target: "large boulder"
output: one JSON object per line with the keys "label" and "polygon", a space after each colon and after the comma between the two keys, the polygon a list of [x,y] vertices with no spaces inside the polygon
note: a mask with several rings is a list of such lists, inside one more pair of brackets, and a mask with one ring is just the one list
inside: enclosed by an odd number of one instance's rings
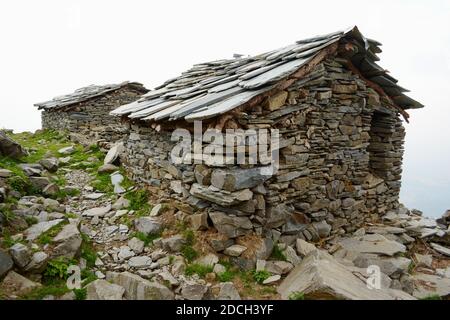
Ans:
{"label": "large boulder", "polygon": [[371,253],[392,256],[398,253],[406,253],[406,247],[402,244],[398,242],[388,239],[382,235],[378,234],[369,234],[363,236],[357,237],[347,238],[340,241],[339,245],[344,249],[351,252],[364,253]]}
{"label": "large boulder", "polygon": [[26,152],[22,147],[22,146],[9,137],[2,131],[0,131],[0,155],[6,156],[11,158],[18,159],[28,154]]}
{"label": "large boulder", "polygon": [[124,149],[124,146],[122,142],[119,142],[112,146],[105,157],[104,162],[105,165],[109,164],[113,164],[118,158],[121,153]]}
{"label": "large boulder", "polygon": [[4,279],[0,286],[0,291],[7,293],[11,295],[20,296],[28,293],[37,288],[41,287],[41,285],[28,279],[13,271],[10,271]]}
{"label": "large boulder", "polygon": [[137,275],[127,272],[118,273],[114,272],[107,272],[106,276],[106,280],[114,284],[117,284],[125,289],[124,296],[127,300],[170,300],[174,299],[174,293],[165,286],[158,283],[149,281]]}
{"label": "large boulder", "polygon": [[75,257],[78,253],[80,249],[82,242],[82,238],[81,234],[78,229],[77,225],[75,223],[71,223],[64,226],[62,230],[57,234],[53,241],[56,245],[52,253],[52,257],[65,257],[71,259]]}
{"label": "large boulder", "polygon": [[361,279],[356,276],[343,265],[339,263],[330,255],[326,251],[314,250],[306,256],[304,260],[288,274],[279,287],[278,290],[283,299],[288,299],[292,294],[301,293],[308,299],[333,299],[356,300],[385,300],[408,299],[415,299],[407,293],[400,291],[386,288],[372,289]]}
{"label": "large boulder", "polygon": [[116,284],[112,284],[105,280],[98,279],[92,282],[86,286],[87,294],[86,300],[121,300],[125,292],[124,288]]}

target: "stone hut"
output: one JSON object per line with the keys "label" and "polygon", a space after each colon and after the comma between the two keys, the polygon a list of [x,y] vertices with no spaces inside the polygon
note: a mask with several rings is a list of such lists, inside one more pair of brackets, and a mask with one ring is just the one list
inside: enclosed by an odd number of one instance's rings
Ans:
{"label": "stone hut", "polygon": [[38,109],[42,110],[42,127],[45,129],[66,130],[71,133],[72,137],[83,142],[90,143],[103,138],[107,141],[114,141],[123,137],[124,129],[121,125],[119,119],[110,115],[109,112],[124,104],[127,104],[136,100],[143,94],[149,91],[140,83],[124,82],[119,84],[99,85],[93,85],[81,88],[70,94],[56,97],[49,101],[35,104]]}
{"label": "stone hut", "polygon": [[[372,221],[389,211],[398,207],[405,131],[403,120],[408,121],[407,109],[424,107],[403,93],[407,90],[399,86],[396,79],[376,63],[381,44],[362,35],[356,26],[347,30],[298,41],[288,46],[254,56],[246,56],[197,64],[177,78],[169,80],[137,101],[114,110],[112,114],[129,120],[130,133],[125,140],[125,151],[121,159],[131,178],[167,195],[173,205],[188,215],[196,228],[214,227],[228,239],[255,233],[273,242],[280,241],[291,245],[297,237],[313,242],[325,237],[352,232],[364,223]],[[201,121],[202,133],[213,128],[224,134],[229,130],[255,131],[263,129],[278,130],[279,140],[272,152],[278,150],[278,170],[271,175],[264,173],[262,164],[251,162],[238,164],[235,160],[219,163],[215,161],[216,153],[210,157],[203,156],[201,163],[175,163],[172,156],[180,141],[172,139],[174,130],[180,129],[193,132],[196,121]],[[196,154],[182,154],[190,157],[199,160]],[[202,139],[203,148],[211,146]]]}

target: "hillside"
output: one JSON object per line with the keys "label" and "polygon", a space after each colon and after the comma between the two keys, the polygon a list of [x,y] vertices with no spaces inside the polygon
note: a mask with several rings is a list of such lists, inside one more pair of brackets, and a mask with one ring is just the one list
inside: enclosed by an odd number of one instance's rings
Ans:
{"label": "hillside", "polygon": [[[222,231],[212,227],[211,216],[203,212],[189,212],[171,202],[170,197],[161,196],[162,190],[141,187],[130,181],[120,163],[119,149],[107,143],[85,146],[70,141],[66,132],[38,131],[34,133],[4,133],[0,141],[0,196],[0,299],[188,299],[395,299],[447,299],[450,294],[450,213],[437,221],[423,217],[420,211],[401,207],[397,212],[391,211],[376,223],[369,224],[350,235],[326,238],[315,244],[298,239],[293,247],[280,242],[266,243],[256,234],[242,236],[233,244],[224,234],[232,228],[242,228],[237,217],[220,216]],[[374,283],[375,289],[370,289],[366,283]],[[249,261],[256,262],[256,268],[252,268]],[[77,269],[81,282],[77,283]]]}

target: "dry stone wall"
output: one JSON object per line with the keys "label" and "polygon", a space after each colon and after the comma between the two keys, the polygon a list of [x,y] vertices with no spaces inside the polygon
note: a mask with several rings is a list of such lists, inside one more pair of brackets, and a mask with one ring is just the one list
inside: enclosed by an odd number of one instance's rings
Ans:
{"label": "dry stone wall", "polygon": [[71,133],[75,137],[80,140],[94,142],[98,140],[103,139],[109,142],[116,141],[122,138],[127,131],[126,126],[122,125],[120,118],[109,115],[110,111],[115,109],[122,105],[130,103],[136,100],[144,93],[139,87],[129,86],[125,86],[117,90],[98,97],[93,98],[83,102],[63,108],[52,110],[44,110],[41,115],[42,121],[42,127],[46,129],[65,130]]}
{"label": "dry stone wall", "polygon": [[[354,231],[360,225],[398,207],[403,149],[404,128],[397,112],[360,78],[343,67],[342,59],[336,58],[325,61],[316,67],[309,75],[293,84],[285,90],[274,94],[259,105],[248,110],[234,111],[219,121],[223,124],[223,128],[240,128],[244,129],[275,128],[280,130],[280,168],[275,176],[269,178],[260,176],[260,171],[249,165],[219,167],[209,164],[173,165],[170,160],[170,153],[175,143],[170,141],[171,131],[165,129],[163,124],[134,123],[130,125],[131,131],[125,143],[127,149],[122,160],[132,179],[148,185],[157,186],[171,196],[179,209],[192,215],[192,220],[202,227],[209,221],[228,238],[234,238],[254,232],[273,240],[291,244],[298,238],[313,241],[335,234],[341,234]],[[180,125],[192,129],[192,124],[185,123]]]}

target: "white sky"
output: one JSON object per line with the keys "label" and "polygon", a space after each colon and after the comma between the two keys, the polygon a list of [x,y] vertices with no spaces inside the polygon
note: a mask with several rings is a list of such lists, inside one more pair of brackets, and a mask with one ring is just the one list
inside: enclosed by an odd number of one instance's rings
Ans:
{"label": "white sky", "polygon": [[303,38],[334,31],[356,24],[364,35],[382,42],[384,51],[381,55],[381,65],[392,72],[393,76],[399,79],[399,84],[411,90],[411,96],[424,104],[427,108],[411,112],[411,123],[406,125],[407,133],[402,199],[408,206],[423,209],[427,215],[438,216],[450,207],[450,128],[449,124],[450,112],[450,0],[332,1],[273,0],[269,1],[203,0],[128,1],[102,0],[44,0],[34,1],[17,0],[0,2],[0,127],[11,128],[17,131],[34,130],[40,128],[40,114],[31,105],[90,84],[118,83],[125,80],[138,81],[151,88],[180,73],[195,63],[222,58],[230,58],[234,53],[255,54],[286,45]]}

